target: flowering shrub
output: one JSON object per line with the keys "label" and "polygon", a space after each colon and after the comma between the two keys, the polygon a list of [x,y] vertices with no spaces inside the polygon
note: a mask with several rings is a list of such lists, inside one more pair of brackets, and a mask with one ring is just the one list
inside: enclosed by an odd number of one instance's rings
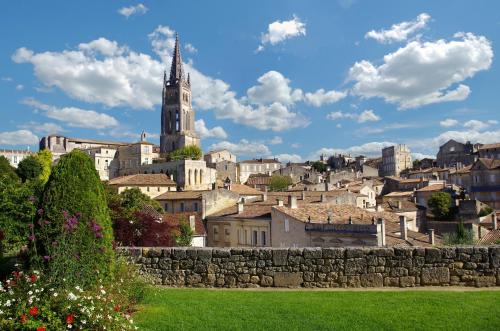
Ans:
{"label": "flowering shrub", "polygon": [[53,286],[36,271],[30,274],[16,271],[6,282],[0,284],[0,330],[35,330],[39,331],[72,329],[79,330],[132,330],[137,329],[120,298],[119,291],[120,284],[108,287],[101,285],[92,290],[84,289],[79,286],[61,289]]}

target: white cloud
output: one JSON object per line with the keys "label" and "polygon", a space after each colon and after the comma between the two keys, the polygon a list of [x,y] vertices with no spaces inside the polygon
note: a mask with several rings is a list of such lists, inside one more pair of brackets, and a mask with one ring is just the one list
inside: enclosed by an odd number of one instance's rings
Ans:
{"label": "white cloud", "polygon": [[13,80],[12,78],[7,76],[3,76],[2,78],[1,76],[1,80],[7,82],[12,82]]}
{"label": "white cloud", "polygon": [[381,156],[381,152],[383,148],[390,146],[396,145],[395,143],[386,141],[380,142],[369,142],[361,145],[357,145],[346,148],[322,148],[318,150],[313,152],[309,155],[308,160],[317,160],[322,154],[326,155],[343,154],[359,155],[372,156]]}
{"label": "white cloud", "polygon": [[454,126],[458,124],[458,121],[454,119],[448,118],[440,122],[440,126],[445,127],[450,127]]}
{"label": "white cloud", "polygon": [[19,128],[32,131],[38,133],[42,134],[46,134],[61,133],[65,131],[60,125],[53,123],[39,123],[32,121],[29,122],[21,125],[19,125]]}
{"label": "white cloud", "polygon": [[200,119],[195,121],[195,129],[201,139],[210,138],[226,139],[227,138],[227,134],[223,128],[219,126],[214,127],[210,129],[207,128],[204,119]]}
{"label": "white cloud", "polygon": [[333,90],[329,91],[325,91],[324,89],[320,89],[313,93],[305,93],[305,101],[315,107],[321,107],[321,106],[334,103],[346,97],[348,93],[344,92],[341,92]]}
{"label": "white cloud", "polygon": [[302,99],[303,95],[301,89],[292,89],[289,85],[290,80],[286,78],[280,73],[276,71],[270,71],[259,77],[257,81],[261,84],[247,89],[248,98],[251,103],[258,104],[267,104],[277,102],[286,105],[292,104]]}
{"label": "white cloud", "polygon": [[470,92],[470,88],[462,84],[456,85],[480,71],[489,69],[492,63],[493,53],[490,41],[482,36],[477,36],[471,33],[461,33],[454,35],[457,39],[449,41],[441,40],[430,42],[412,41],[395,52],[384,56],[384,63],[377,66],[366,60],[356,63],[349,69],[349,79],[355,82],[351,92],[364,98],[379,97],[390,103],[398,104],[400,109],[415,108],[434,103],[465,100]]}
{"label": "white cloud", "polygon": [[417,31],[426,27],[427,24],[431,17],[425,13],[421,13],[415,20],[411,21],[403,22],[396,24],[392,25],[390,29],[382,30],[378,31],[372,30],[365,34],[365,39],[371,38],[381,43],[388,43],[405,41],[411,35]]}
{"label": "white cloud", "polygon": [[480,131],[488,127],[492,124],[496,124],[498,122],[496,121],[488,121],[484,122],[477,120],[469,120],[463,124],[464,127],[475,131]]}
{"label": "white cloud", "polygon": [[298,163],[303,161],[303,160],[301,156],[297,154],[287,154],[286,153],[282,154],[274,155],[274,158],[278,159],[281,163],[289,163],[287,162]]}
{"label": "white cloud", "polygon": [[43,110],[45,116],[63,122],[72,127],[76,127],[94,129],[103,129],[112,127],[116,127],[119,123],[114,117],[91,110],[85,110],[74,107],[66,107],[60,108],[42,103],[33,99],[23,99],[23,104],[33,107],[33,108]]}
{"label": "white cloud", "polygon": [[[165,26],[158,26],[149,36],[153,50],[163,61],[157,61],[149,55],[132,51],[129,48],[103,38],[79,45],[77,50],[65,50],[61,52],[48,52],[36,53],[25,48],[20,48],[11,56],[16,63],[32,63],[37,79],[49,88],[57,87],[73,98],[92,103],[99,103],[109,107],[123,106],[138,109],[152,109],[161,103],[162,78],[164,69],[169,67],[175,39],[175,31]],[[217,119],[229,119],[236,123],[266,130],[280,131],[309,125],[309,120],[299,113],[291,111],[286,104],[275,102],[268,104],[253,105],[248,103],[248,97],[239,98],[226,82],[205,75],[192,66],[191,62],[184,65],[185,73],[190,73],[192,83],[193,103],[196,109],[213,111]],[[292,91],[289,102],[297,99],[297,92]]]}
{"label": "white cloud", "polygon": [[283,142],[282,138],[278,136],[275,136],[269,140],[268,143],[272,145],[276,145],[284,143]]}
{"label": "white cloud", "polygon": [[421,160],[425,158],[435,159],[437,157],[434,155],[425,154],[421,153],[415,152],[413,153],[411,153],[413,161],[414,160]]}
{"label": "white cloud", "polygon": [[16,86],[16,90],[20,91],[24,89],[24,85],[20,84],[19,84],[17,85]]}
{"label": "white cloud", "polygon": [[184,46],[184,48],[187,52],[192,53],[197,53],[198,50],[190,43],[186,43]]}
{"label": "white cloud", "polygon": [[29,130],[18,130],[16,131],[4,132],[0,132],[0,144],[7,145],[34,145],[39,143],[38,137]]}
{"label": "white cloud", "polygon": [[135,15],[143,15],[149,10],[144,4],[140,3],[134,6],[124,7],[123,7],[118,10],[118,13],[124,16],[128,19],[130,16]]}
{"label": "white cloud", "polygon": [[290,145],[291,147],[296,149],[301,147],[301,144],[299,143],[293,143]]}
{"label": "white cloud", "polygon": [[245,139],[241,139],[238,143],[232,143],[228,141],[224,141],[213,144],[209,148],[209,150],[213,150],[226,149],[232,153],[239,156],[242,155],[250,157],[266,157],[272,154],[269,149],[265,144],[259,142],[255,142],[249,141]]}
{"label": "white cloud", "polygon": [[355,120],[359,123],[363,123],[371,121],[378,121],[381,119],[380,116],[376,115],[373,110],[364,110],[363,112],[359,114],[355,113],[347,113],[339,111],[333,112],[329,112],[331,113],[327,114],[326,118],[331,120],[344,119],[351,119]]}
{"label": "white cloud", "polygon": [[278,20],[269,24],[267,33],[261,35],[261,44],[256,51],[259,52],[263,50],[266,44],[275,45],[284,41],[291,38],[297,37],[302,35],[306,35],[306,24],[302,22],[297,16],[293,16],[293,19],[288,21],[280,21]]}

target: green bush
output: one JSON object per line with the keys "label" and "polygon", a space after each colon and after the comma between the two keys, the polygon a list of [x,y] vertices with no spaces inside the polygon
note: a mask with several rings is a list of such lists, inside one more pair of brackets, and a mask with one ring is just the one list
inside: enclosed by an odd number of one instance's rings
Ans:
{"label": "green bush", "polygon": [[38,179],[41,174],[42,174],[43,168],[41,164],[37,158],[33,155],[29,155],[22,160],[18,165],[16,172],[19,177],[24,182],[30,180]]}
{"label": "green bush", "polygon": [[169,156],[171,160],[185,160],[189,159],[194,160],[200,160],[202,157],[202,150],[197,146],[193,145],[189,145],[182,148],[176,150],[170,153]]}
{"label": "green bush", "polygon": [[43,193],[42,207],[38,212],[40,218],[35,227],[33,253],[35,257],[35,262],[43,267],[52,281],[66,284],[71,285],[90,286],[96,284],[98,279],[108,279],[113,269],[114,261],[112,226],[103,186],[91,160],[85,153],[74,149],[71,153],[64,155],[53,169]]}
{"label": "green bush", "polygon": [[483,217],[488,215],[492,213],[493,211],[492,207],[486,206],[484,207],[480,210],[479,217]]}
{"label": "green bush", "polygon": [[18,177],[15,171],[15,168],[13,168],[7,158],[3,156],[0,156],[0,175],[4,175],[9,178],[14,179],[18,179]]}
{"label": "green bush", "polygon": [[292,184],[292,180],[289,176],[273,175],[271,178],[269,188],[270,191],[278,192],[279,191],[285,191],[289,188],[287,187]]}
{"label": "green bush", "polygon": [[312,168],[316,170],[316,171],[321,173],[326,172],[327,168],[327,167],[324,163],[320,161],[317,161],[312,164]]}
{"label": "green bush", "polygon": [[454,245],[470,245],[474,244],[474,235],[472,230],[466,229],[462,220],[461,219],[457,225],[456,233],[447,233],[443,235],[443,241],[445,245],[453,246]]}
{"label": "green bush", "polygon": [[191,243],[193,235],[193,231],[188,220],[183,216],[182,215],[179,219],[179,226],[178,233],[175,234],[175,240],[177,245],[180,246],[191,246]]}
{"label": "green bush", "polygon": [[438,220],[445,220],[451,218],[450,208],[452,203],[452,199],[449,193],[443,192],[437,192],[432,194],[428,201],[428,205],[430,208],[434,216]]}
{"label": "green bush", "polygon": [[45,184],[48,180],[51,172],[52,162],[52,158],[53,156],[49,149],[45,149],[38,152],[35,157],[38,160],[42,167],[42,171],[40,175],[39,174],[39,178],[42,184]]}

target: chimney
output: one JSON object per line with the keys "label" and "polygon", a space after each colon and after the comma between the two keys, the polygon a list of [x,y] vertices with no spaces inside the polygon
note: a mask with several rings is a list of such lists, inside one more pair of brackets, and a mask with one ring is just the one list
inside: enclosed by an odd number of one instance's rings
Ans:
{"label": "chimney", "polygon": [[277,198],[277,205],[279,206],[283,206],[283,201],[280,197],[278,200]]}
{"label": "chimney", "polygon": [[349,216],[348,224],[349,222],[349,224],[353,224],[353,221],[351,216]]}
{"label": "chimney", "polygon": [[306,198],[306,191],[302,191],[302,200],[305,200]]}
{"label": "chimney", "polygon": [[237,204],[238,210],[238,214],[241,214],[243,212],[244,208],[244,202],[238,202]]}
{"label": "chimney", "polygon": [[401,239],[406,240],[408,239],[407,230],[407,221],[406,217],[401,215],[402,216],[399,216],[400,225]]}
{"label": "chimney", "polygon": [[191,230],[194,232],[196,228],[195,223],[195,215],[190,215],[189,218],[189,222]]}
{"label": "chimney", "polygon": [[397,209],[401,210],[402,208],[402,203],[399,199],[397,202]]}
{"label": "chimney", "polygon": [[[383,218],[379,218],[377,222],[377,227],[377,231],[379,234],[379,246],[383,246],[384,247],[386,246],[385,229],[385,222]],[[380,228],[380,231],[378,231],[379,230]]]}
{"label": "chimney", "polygon": [[417,198],[415,195],[413,198],[413,201],[416,205],[417,203]]}
{"label": "chimney", "polygon": [[321,202],[324,203],[328,200],[326,200],[326,195],[325,194],[321,194]]}
{"label": "chimney", "polygon": [[296,209],[297,207],[297,197],[293,195],[289,195],[288,198],[288,207],[292,209]]}
{"label": "chimney", "polygon": [[170,178],[173,182],[174,178],[173,174],[170,174]]}
{"label": "chimney", "polygon": [[492,219],[492,228],[493,230],[497,230],[498,229],[497,218],[496,211],[494,211],[491,217]]}
{"label": "chimney", "polygon": [[329,186],[328,182],[325,181],[324,183],[325,185],[325,191],[329,191]]}
{"label": "chimney", "polygon": [[263,191],[262,197],[262,201],[267,201],[267,191],[265,191],[264,193]]}
{"label": "chimney", "polygon": [[429,241],[431,245],[435,245],[435,240],[434,229],[430,229],[428,230],[429,232]]}

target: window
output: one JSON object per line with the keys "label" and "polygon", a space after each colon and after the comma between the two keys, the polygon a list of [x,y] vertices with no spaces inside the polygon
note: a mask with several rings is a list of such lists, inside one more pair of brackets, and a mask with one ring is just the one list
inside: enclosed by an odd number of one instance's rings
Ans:
{"label": "window", "polygon": [[184,202],[181,202],[180,205],[180,211],[183,212],[185,211],[184,204]]}
{"label": "window", "polygon": [[262,246],[266,246],[267,245],[266,238],[266,233],[265,231],[261,231],[261,244]]}
{"label": "window", "polygon": [[105,164],[104,169],[107,170],[109,166],[109,160],[105,160]]}
{"label": "window", "polygon": [[165,211],[168,212],[168,203],[165,203],[164,206]]}
{"label": "window", "polygon": [[150,187],[147,187],[147,192],[150,192]]}
{"label": "window", "polygon": [[18,163],[18,156],[16,155],[14,156],[13,157],[13,162],[14,164]]}
{"label": "window", "polygon": [[219,241],[219,231],[218,226],[214,226],[213,229],[213,233],[214,241]]}
{"label": "window", "polygon": [[244,242],[246,244],[248,244],[248,230],[244,230],[244,237],[245,235]]}
{"label": "window", "polygon": [[285,232],[289,232],[289,221],[286,217],[284,221],[284,226]]}
{"label": "window", "polygon": [[198,203],[196,202],[194,202],[194,211],[196,211],[197,213],[198,209]]}
{"label": "window", "polygon": [[228,242],[230,241],[230,230],[227,226],[224,230],[225,234],[225,241]]}
{"label": "window", "polygon": [[258,231],[254,230],[253,232],[252,239],[252,246],[257,246],[258,235]]}

